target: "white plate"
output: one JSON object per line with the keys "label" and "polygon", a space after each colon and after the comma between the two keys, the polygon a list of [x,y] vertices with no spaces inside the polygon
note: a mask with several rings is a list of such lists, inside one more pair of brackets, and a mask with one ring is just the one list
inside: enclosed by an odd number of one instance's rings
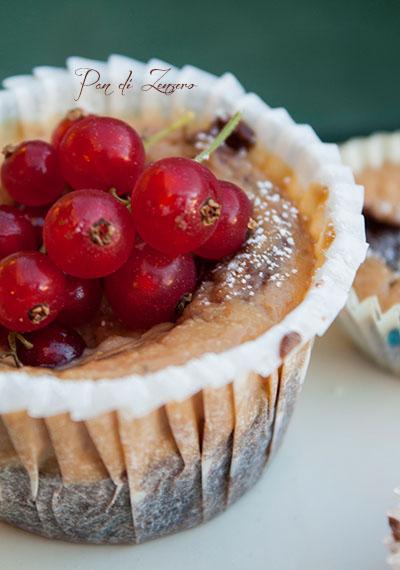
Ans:
{"label": "white plate", "polygon": [[111,547],[79,546],[45,540],[0,524],[0,568],[10,570],[143,570],[268,570],[375,570],[385,567],[386,550],[382,542],[388,532],[385,511],[396,502],[391,490],[400,483],[399,423],[400,381],[382,372],[363,358],[348,342],[341,332],[334,327],[316,346],[306,385],[282,449],[273,463],[270,470],[252,490],[227,512],[202,527],[137,547]]}

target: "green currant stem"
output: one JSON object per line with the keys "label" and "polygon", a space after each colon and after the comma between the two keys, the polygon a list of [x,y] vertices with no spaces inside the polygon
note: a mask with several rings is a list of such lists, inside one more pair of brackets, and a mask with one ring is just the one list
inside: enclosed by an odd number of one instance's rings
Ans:
{"label": "green currant stem", "polygon": [[144,146],[146,151],[153,145],[163,139],[170,134],[176,130],[186,125],[194,119],[195,115],[192,111],[188,111],[171,124],[163,129],[155,133],[144,140]]}
{"label": "green currant stem", "polygon": [[0,359],[4,359],[8,357],[13,357],[16,367],[24,367],[18,356],[17,351],[16,341],[18,340],[28,349],[33,349],[33,344],[28,341],[24,336],[18,333],[14,332],[10,332],[8,335],[8,342],[10,350],[2,353],[0,353]]}
{"label": "green currant stem", "polygon": [[27,340],[24,336],[19,333],[13,332],[15,333],[9,333],[9,337],[12,336],[13,336],[13,338],[18,340],[28,349],[32,349],[34,346],[31,342]]}
{"label": "green currant stem", "polygon": [[222,145],[226,139],[230,136],[237,126],[241,119],[241,112],[236,112],[230,119],[213,141],[209,146],[196,156],[194,160],[199,163],[205,160],[208,160],[211,153],[215,151],[218,147]]}
{"label": "green currant stem", "polygon": [[110,194],[117,200],[124,205],[130,210],[131,208],[131,201],[118,195],[116,188],[111,188],[109,191]]}

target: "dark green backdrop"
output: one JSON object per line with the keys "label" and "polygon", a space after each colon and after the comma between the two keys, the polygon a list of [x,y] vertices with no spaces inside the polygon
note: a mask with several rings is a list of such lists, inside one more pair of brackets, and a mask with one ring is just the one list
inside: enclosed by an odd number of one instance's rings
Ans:
{"label": "dark green backdrop", "polygon": [[399,65],[400,49],[400,0],[320,0],[208,1],[114,0],[80,1],[38,0],[29,3],[0,0],[0,78],[28,71],[37,64],[62,65],[66,57],[71,54],[103,59],[111,52],[126,54],[144,60],[156,56],[178,65],[189,62],[219,74],[226,70],[234,71],[247,89],[255,91],[271,104],[286,106],[297,121],[310,122],[324,139],[337,140],[378,129],[400,128]]}

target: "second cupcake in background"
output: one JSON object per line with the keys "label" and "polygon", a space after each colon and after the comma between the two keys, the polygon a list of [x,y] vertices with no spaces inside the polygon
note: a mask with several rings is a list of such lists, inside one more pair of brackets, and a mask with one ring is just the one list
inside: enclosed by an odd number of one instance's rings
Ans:
{"label": "second cupcake in background", "polygon": [[367,240],[370,245],[368,257],[357,273],[347,305],[341,316],[341,321],[355,342],[365,353],[382,366],[400,376],[400,131],[389,134],[375,134],[366,138],[353,139],[341,146],[342,160],[353,169],[357,182],[365,187],[365,199],[364,212],[366,224]]}

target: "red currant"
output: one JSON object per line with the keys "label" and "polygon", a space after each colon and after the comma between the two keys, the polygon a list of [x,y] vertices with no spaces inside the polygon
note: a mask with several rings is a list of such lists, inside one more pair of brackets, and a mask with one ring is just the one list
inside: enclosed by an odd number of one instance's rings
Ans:
{"label": "red currant", "polygon": [[196,287],[196,272],[194,260],[191,255],[187,254],[172,258],[152,249],[149,245],[142,242],[135,245],[133,252],[127,263],[118,271],[105,279],[105,289],[108,300],[115,313],[126,326],[133,328],[147,328],[159,323],[175,320],[177,314],[177,306],[185,295],[190,295]]}
{"label": "red currant", "polygon": [[49,256],[56,265],[65,272],[76,277],[87,278],[95,278],[105,276],[115,271],[125,263],[128,258],[133,246],[135,234],[134,227],[130,213],[126,207],[111,195],[99,190],[80,190],[65,195],[54,204],[46,216],[44,228],[44,243]]}
{"label": "red currant", "polygon": [[42,140],[25,141],[15,147],[9,146],[4,149],[5,158],[1,170],[1,184],[15,201],[28,206],[40,206],[50,204],[56,200],[64,191],[65,185],[60,173],[57,153],[51,145]]}
{"label": "red currant", "polygon": [[35,230],[37,237],[38,243],[42,245],[43,239],[43,229],[45,217],[47,214],[49,207],[38,207],[20,206],[19,210],[30,223],[31,223]]}
{"label": "red currant", "polygon": [[66,298],[64,308],[59,315],[58,321],[66,325],[77,327],[89,323],[94,317],[99,310],[103,294],[101,282],[95,279],[84,279],[68,276],[66,276]]}
{"label": "red currant", "polygon": [[87,115],[81,108],[76,108],[69,111],[66,115],[58,124],[55,128],[52,134],[51,142],[54,147],[58,149],[62,139],[66,133],[72,125],[86,117]]}
{"label": "red currant", "polygon": [[143,143],[137,132],[126,123],[114,118],[90,116],[76,122],[70,127],[60,143],[59,154],[62,173],[65,179],[72,188],[77,189],[93,188],[107,191],[114,187],[120,195],[131,193],[135,183],[144,166],[145,154]]}
{"label": "red currant", "polygon": [[217,201],[218,189],[218,182],[214,175],[205,167],[192,160],[181,157],[173,157],[160,160],[148,166],[140,177],[132,194],[132,213],[137,230],[142,238],[154,248],[162,252],[172,256],[193,251],[202,245],[206,240],[210,238],[216,227],[220,212],[220,206]]}
{"label": "red currant", "polygon": [[86,347],[85,341],[78,332],[68,327],[54,323],[46,328],[23,336],[34,347],[30,348],[21,343],[17,337],[17,355],[21,363],[28,366],[37,366],[49,368],[53,368],[66,365],[73,360],[81,356]]}
{"label": "red currant", "polygon": [[23,250],[35,250],[38,246],[38,241],[35,229],[32,225],[19,210],[11,206],[0,206],[0,259],[5,257],[13,253]]}
{"label": "red currant", "polygon": [[221,215],[215,231],[206,243],[196,250],[196,254],[204,258],[215,260],[234,254],[245,241],[252,209],[252,203],[243,190],[234,184],[227,181],[219,181],[219,200],[222,204]]}
{"label": "red currant", "polygon": [[19,252],[4,258],[0,263],[0,324],[10,330],[23,333],[33,331],[44,327],[56,318],[63,306],[65,299],[65,279],[63,275],[44,254],[37,252]]}

